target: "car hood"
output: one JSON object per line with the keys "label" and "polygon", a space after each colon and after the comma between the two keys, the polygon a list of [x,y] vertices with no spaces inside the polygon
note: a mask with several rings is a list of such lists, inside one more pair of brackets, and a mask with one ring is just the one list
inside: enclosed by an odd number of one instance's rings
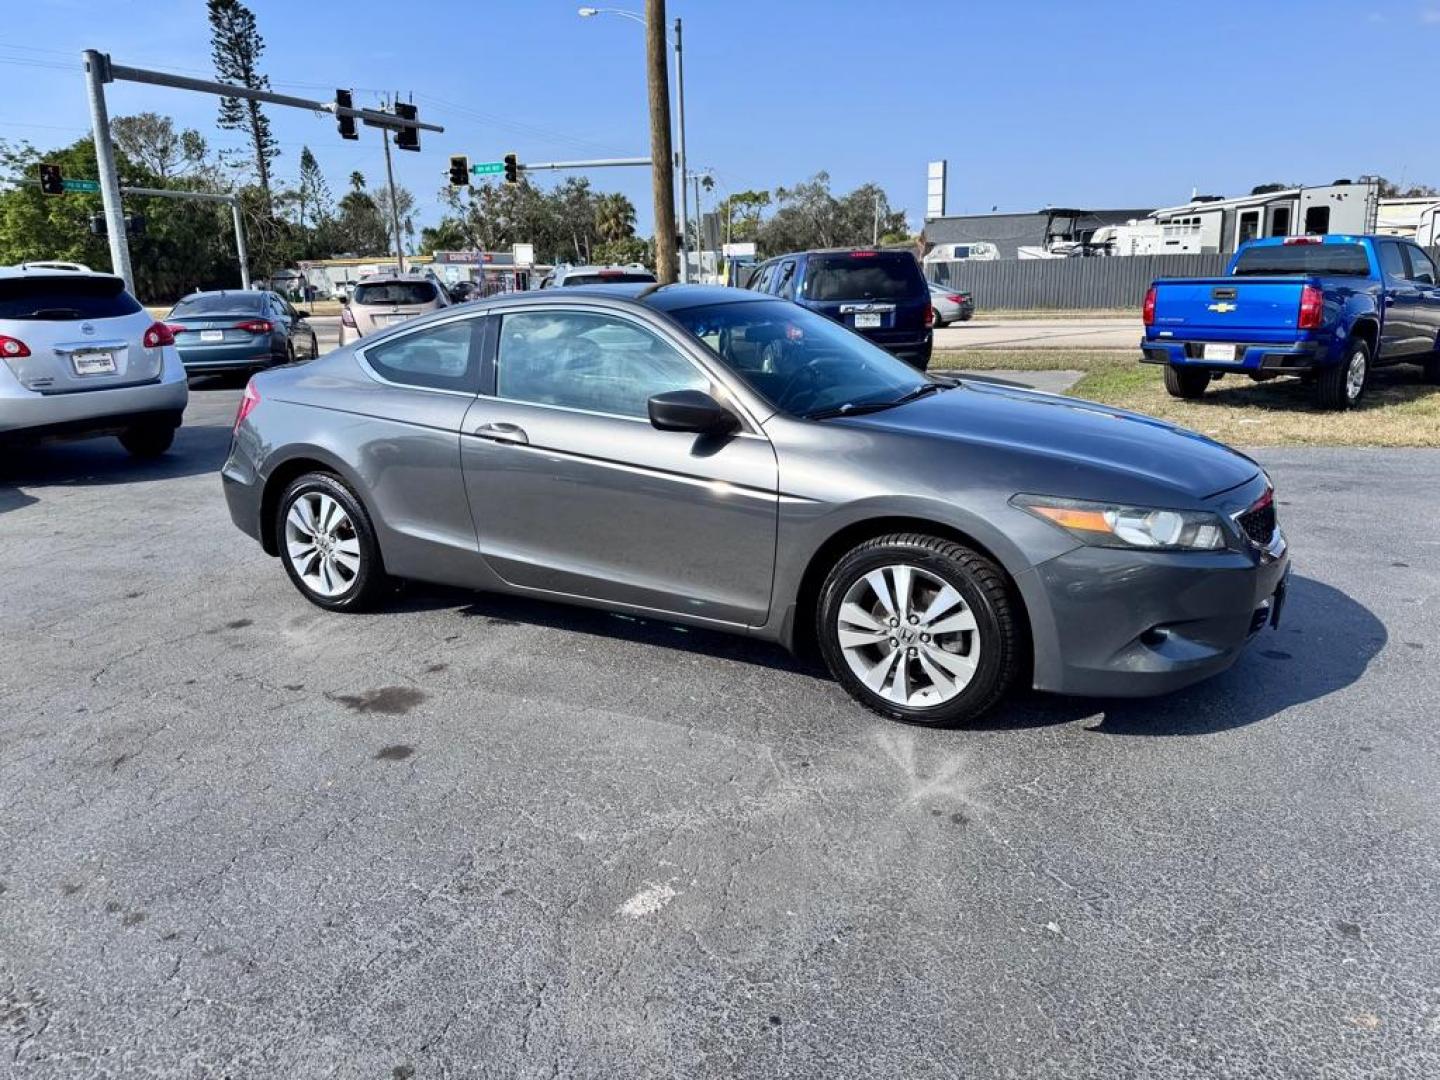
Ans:
{"label": "car hood", "polygon": [[1067,464],[1071,473],[1109,473],[1204,499],[1247,482],[1259,472],[1259,466],[1248,457],[1198,433],[1146,416],[1077,399],[966,379],[956,387],[889,410],[840,421],[849,426],[1011,450],[1056,461],[1056,490],[1039,493],[1064,494]]}

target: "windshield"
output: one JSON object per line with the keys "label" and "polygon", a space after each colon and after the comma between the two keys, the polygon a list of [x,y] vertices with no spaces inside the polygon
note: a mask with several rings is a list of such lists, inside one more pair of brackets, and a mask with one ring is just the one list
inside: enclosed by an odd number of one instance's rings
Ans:
{"label": "windshield", "polygon": [[1369,277],[1368,257],[1362,245],[1354,243],[1329,243],[1325,244],[1295,244],[1272,246],[1268,245],[1249,247],[1241,253],[1232,272],[1233,276],[1279,276],[1300,275]]}
{"label": "windshield", "polygon": [[761,300],[694,307],[669,313],[707,346],[749,387],[778,410],[797,416],[844,412],[889,405],[928,386],[936,386],[912,368],[860,336],[822,316],[788,302]]}
{"label": "windshield", "polygon": [[911,254],[898,252],[872,253],[863,253],[811,257],[808,263],[803,293],[805,298],[818,301],[837,300],[889,300],[912,299],[923,295],[924,283],[917,263]]}
{"label": "windshield", "polygon": [[71,272],[57,276],[27,275],[0,279],[0,319],[31,319],[39,321],[72,321],[108,318],[131,315],[141,310],[139,303],[125,291],[123,281],[119,278],[96,276],[77,276]]}
{"label": "windshield", "polygon": [[352,302],[359,305],[390,304],[405,304],[416,305],[430,303],[436,299],[436,293],[432,282],[388,282],[357,285]]}
{"label": "windshield", "polygon": [[195,316],[216,313],[251,313],[261,311],[261,294],[242,292],[231,293],[217,292],[188,297],[177,303],[170,313],[171,316]]}
{"label": "windshield", "polygon": [[641,283],[652,283],[656,281],[655,275],[646,272],[603,271],[595,273],[567,274],[561,283],[565,286],[584,286],[600,284]]}

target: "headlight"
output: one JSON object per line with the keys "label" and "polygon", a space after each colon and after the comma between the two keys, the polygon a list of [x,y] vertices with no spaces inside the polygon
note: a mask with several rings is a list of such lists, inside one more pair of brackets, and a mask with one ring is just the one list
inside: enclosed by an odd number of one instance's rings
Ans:
{"label": "headlight", "polygon": [[1094,546],[1164,550],[1218,550],[1228,547],[1226,531],[1219,515],[1210,512],[1162,509],[1024,495],[1016,495],[1010,503],[1064,529],[1083,542]]}

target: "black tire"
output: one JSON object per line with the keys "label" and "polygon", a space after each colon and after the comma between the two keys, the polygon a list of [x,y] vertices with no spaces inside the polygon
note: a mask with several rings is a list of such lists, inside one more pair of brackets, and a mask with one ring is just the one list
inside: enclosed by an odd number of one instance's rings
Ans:
{"label": "black tire", "polygon": [[[391,582],[386,574],[373,526],[364,507],[356,496],[338,477],[328,473],[312,472],[297,478],[285,490],[278,502],[273,523],[276,546],[290,579],[300,593],[317,606],[331,611],[354,612],[372,609],[390,589]],[[349,527],[338,534],[347,541],[351,536],[358,542],[359,567],[342,590],[330,595],[324,594],[308,583],[296,565],[288,543],[287,518],[296,502],[309,495],[327,496],[339,504],[349,522]]]}
{"label": "black tire", "polygon": [[1194,400],[1202,397],[1211,380],[1211,372],[1202,369],[1182,368],[1168,363],[1164,370],[1164,381],[1167,392],[1173,397],[1189,400]]}
{"label": "black tire", "polygon": [[[1315,399],[1319,407],[1330,410],[1346,410],[1358,404],[1369,384],[1371,371],[1371,351],[1367,342],[1360,338],[1352,338],[1347,344],[1342,362],[1318,371],[1314,386]],[[1352,371],[1359,364],[1358,386],[1352,379]]]}
{"label": "black tire", "polygon": [[[842,557],[827,575],[817,604],[816,639],[827,667],[839,683],[861,704],[887,718],[909,723],[933,726],[950,726],[973,721],[995,706],[1011,687],[1021,669],[1024,653],[1020,614],[1004,572],[990,560],[953,541],[926,534],[891,534],[862,543]],[[840,644],[839,618],[848,592],[868,573],[899,564],[923,571],[956,590],[973,617],[975,626],[966,636],[967,652],[980,651],[972,675],[957,695],[932,706],[914,706],[901,703],[867,687],[851,667]],[[899,668],[879,684],[894,687]],[[903,664],[918,665],[926,661],[902,657]],[[876,644],[878,657],[883,658],[886,645]],[[908,667],[919,679],[921,668]]]}
{"label": "black tire", "polygon": [[310,339],[310,359],[318,358],[319,354],[318,343],[318,337],[312,332]]}
{"label": "black tire", "polygon": [[118,436],[120,442],[131,456],[141,459],[155,459],[166,453],[173,443],[176,429],[173,425],[166,423],[150,423],[131,427]]}
{"label": "black tire", "polygon": [[965,322],[971,321],[974,315],[973,309],[971,310],[962,310],[958,321]]}
{"label": "black tire", "polygon": [[1437,353],[1424,361],[1422,365],[1423,378],[1426,383],[1433,384],[1440,384],[1440,350]]}

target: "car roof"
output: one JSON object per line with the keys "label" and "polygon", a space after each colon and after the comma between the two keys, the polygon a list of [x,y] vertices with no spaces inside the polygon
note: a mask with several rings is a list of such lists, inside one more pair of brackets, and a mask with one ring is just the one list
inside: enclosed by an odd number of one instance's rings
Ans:
{"label": "car roof", "polygon": [[226,295],[242,297],[256,297],[266,294],[270,290],[252,289],[221,289],[217,290],[196,290],[185,295],[182,300],[203,296],[215,296]]}
{"label": "car roof", "polygon": [[69,280],[79,278],[117,279],[117,275],[89,270],[76,270],[54,266],[43,266],[32,264],[22,264],[13,266],[0,266],[0,278],[43,277]]}
{"label": "car roof", "polygon": [[434,278],[429,275],[417,273],[378,274],[362,276],[356,283],[361,284],[372,284],[392,282],[433,282]]}
{"label": "car roof", "polygon": [[[1327,234],[1325,235],[1311,235],[1299,237],[1273,237],[1255,238],[1247,241],[1247,247],[1301,246],[1320,244],[1355,244],[1361,242],[1365,237],[1351,234]],[[1386,239],[1404,240],[1412,238],[1406,237],[1390,237]]]}

